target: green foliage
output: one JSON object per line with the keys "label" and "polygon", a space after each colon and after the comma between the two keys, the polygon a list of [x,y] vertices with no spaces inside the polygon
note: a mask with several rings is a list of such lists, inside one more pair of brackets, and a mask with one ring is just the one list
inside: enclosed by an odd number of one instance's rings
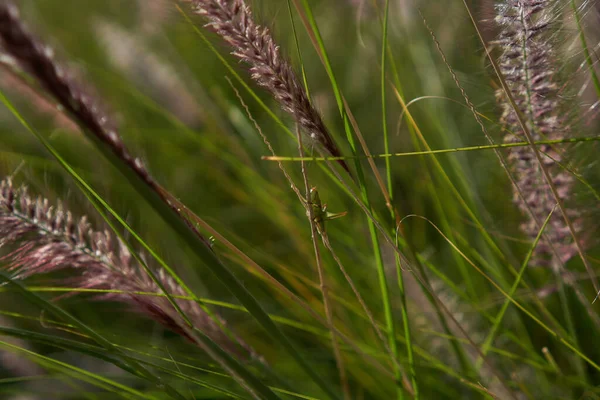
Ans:
{"label": "green foliage", "polygon": [[[227,322],[226,327],[250,345],[262,358],[236,359],[203,334],[201,326],[188,327],[190,341],[116,301],[100,301],[109,291],[69,287],[69,272],[36,276],[21,283],[4,271],[0,276],[0,350],[17,358],[13,363],[0,361],[0,397],[9,399],[25,393],[37,398],[76,399],[258,398],[285,399],[459,399],[484,398],[583,399],[600,397],[600,349],[594,341],[600,331],[599,303],[584,261],[574,256],[561,271],[529,265],[550,216],[532,239],[518,229],[525,217],[514,204],[510,178],[498,159],[509,154],[494,90],[507,85],[486,54],[495,60],[492,1],[430,2],[366,1],[248,0],[258,23],[269,27],[284,56],[289,58],[352,172],[319,154],[318,144],[303,136],[300,153],[295,122],[250,76],[247,64],[239,63],[218,35],[204,28],[205,19],[191,12],[190,2],[170,0],[24,0],[19,3],[23,20],[42,40],[55,48],[59,61],[67,61],[80,82],[89,83],[119,125],[119,131],[131,154],[141,157],[174,209],[99,140],[77,125],[30,76],[3,61],[0,118],[0,166],[2,174],[27,185],[33,193],[60,200],[74,215],[88,215],[98,229],[107,225],[120,237],[151,274],[159,267],[185,290],[186,296],[175,296],[153,276],[162,292],[146,296],[166,296],[184,321],[190,322],[177,301],[195,301]],[[599,270],[597,218],[599,178],[595,156],[598,121],[592,106],[598,99],[594,37],[585,30],[593,11],[575,3],[556,11],[575,28],[556,30],[555,45],[578,43],[558,67],[569,89],[572,138],[551,142],[556,149],[570,149],[560,165],[578,182],[566,207],[579,207],[588,218],[582,235],[588,268]],[[208,247],[190,226],[212,241]],[[509,146],[529,146],[526,140]]]}

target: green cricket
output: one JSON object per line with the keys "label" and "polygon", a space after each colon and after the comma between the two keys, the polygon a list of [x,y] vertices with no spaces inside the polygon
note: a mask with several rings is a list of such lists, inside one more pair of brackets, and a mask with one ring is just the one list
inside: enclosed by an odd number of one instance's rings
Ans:
{"label": "green cricket", "polygon": [[317,227],[319,233],[323,234],[325,227],[325,221],[340,218],[347,215],[347,211],[342,212],[338,213],[334,213],[327,211],[327,205],[322,203],[317,189],[316,187],[311,187],[309,195],[309,200],[305,202],[312,208],[313,214],[313,220]]}

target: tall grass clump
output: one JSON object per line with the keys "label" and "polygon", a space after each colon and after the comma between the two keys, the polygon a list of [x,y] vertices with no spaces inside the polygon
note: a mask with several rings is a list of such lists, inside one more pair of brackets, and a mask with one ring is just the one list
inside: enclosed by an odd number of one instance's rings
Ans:
{"label": "tall grass clump", "polygon": [[597,170],[598,90],[595,20],[600,13],[590,2],[547,0],[488,0],[453,2],[269,0],[0,1],[0,232],[0,398],[5,399],[202,399],[591,399],[600,397],[600,351],[594,340],[600,331],[597,222],[600,176]]}

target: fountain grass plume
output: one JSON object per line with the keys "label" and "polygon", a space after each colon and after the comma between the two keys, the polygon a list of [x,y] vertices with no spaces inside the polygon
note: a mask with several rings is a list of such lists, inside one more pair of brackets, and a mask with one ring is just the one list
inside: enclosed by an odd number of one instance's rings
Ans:
{"label": "fountain grass plume", "polygon": [[[86,217],[77,218],[60,203],[53,207],[46,198],[29,196],[25,187],[15,188],[9,178],[0,182],[0,248],[11,248],[0,260],[15,279],[25,279],[35,275],[44,274],[66,269],[74,269],[78,274],[59,282],[65,286],[74,288],[74,295],[78,289],[96,289],[114,291],[98,295],[99,299],[123,302],[189,340],[195,342],[187,332],[188,325],[172,306],[159,287],[145,271],[121,240],[117,239],[107,230],[102,231],[94,230]],[[243,359],[256,355],[254,351],[240,339],[226,334],[220,325],[226,324],[221,318],[209,315],[196,302],[180,298],[187,296],[184,290],[164,269],[154,269],[155,275],[167,291],[176,298],[177,304],[197,328],[228,352]]]}
{"label": "fountain grass plume", "polygon": [[[505,0],[497,4],[496,24],[502,29],[496,42],[502,52],[499,61],[499,65],[517,106],[523,116],[534,140],[551,140],[568,138],[571,132],[563,115],[564,107],[558,82],[556,51],[553,36],[557,22],[557,3],[551,0]],[[512,167],[516,182],[521,191],[523,198],[515,191],[513,200],[527,217],[520,229],[532,240],[536,237],[541,224],[554,208],[556,200],[544,177],[543,173],[531,147],[520,147],[509,150],[509,161]],[[540,242],[532,259],[532,264],[545,265],[556,262],[563,264],[578,253],[569,228],[560,213],[554,213],[545,231],[545,240]],[[547,155],[543,161],[551,176],[561,202],[571,198],[574,180],[573,176],[558,165],[564,163],[564,153],[549,145],[541,145],[540,150]],[[502,108],[502,122],[510,132],[505,137],[505,142],[525,141],[525,137],[516,113],[502,89],[497,92],[498,101]],[[566,208],[577,234],[582,231],[580,214],[576,209]]]}
{"label": "fountain grass plume", "polygon": [[[195,13],[203,16],[209,21],[207,26],[216,33],[233,48],[233,55],[250,66],[251,77],[260,85],[266,88],[281,106],[283,110],[292,115],[296,121],[308,135],[313,143],[317,143],[333,156],[342,156],[331,135],[324,124],[318,111],[313,107],[303,86],[294,71],[290,63],[281,53],[280,48],[276,43],[268,28],[258,25],[255,21],[249,6],[242,0],[192,0],[192,8]],[[348,165],[342,160],[338,160],[339,164],[349,172]]]}
{"label": "fountain grass plume", "polygon": [[174,204],[173,198],[152,176],[141,160],[130,153],[118,132],[116,124],[105,110],[101,102],[90,87],[85,87],[74,79],[68,70],[55,60],[54,50],[31,33],[20,17],[18,8],[11,2],[7,0],[0,0],[0,48],[15,59],[21,68],[34,77],[42,88],[48,92],[81,127],[104,145],[150,188],[158,195],[163,202],[183,220],[188,227],[210,249],[210,243],[182,213],[179,207]]}

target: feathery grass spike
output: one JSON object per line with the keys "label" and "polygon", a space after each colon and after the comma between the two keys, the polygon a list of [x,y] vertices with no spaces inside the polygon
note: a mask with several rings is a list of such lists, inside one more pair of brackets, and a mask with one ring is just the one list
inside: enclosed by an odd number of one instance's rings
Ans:
{"label": "feathery grass spike", "polygon": [[[16,279],[24,279],[34,275],[48,273],[69,268],[79,271],[78,275],[65,280],[63,284],[79,289],[116,290],[98,297],[103,300],[115,300],[127,303],[171,330],[193,342],[193,338],[186,333],[187,325],[171,305],[158,286],[138,264],[125,245],[108,231],[95,231],[85,216],[78,219],[60,203],[53,207],[46,198],[30,196],[25,188],[14,188],[10,180],[2,180],[0,184],[0,247],[11,246],[10,252],[0,259]],[[242,358],[255,355],[254,351],[239,338],[234,341],[225,334],[217,323],[195,302],[177,298],[177,303],[197,328],[230,353]],[[174,296],[187,296],[186,292],[161,268],[154,273],[166,289]],[[225,324],[220,318],[219,323]]]}
{"label": "feathery grass spike", "polygon": [[[556,2],[549,0],[509,0],[498,3],[496,21],[502,30],[497,40],[502,52],[499,61],[500,68],[512,93],[519,111],[524,115],[534,141],[563,139],[569,134],[569,130],[559,113],[562,108],[556,76],[556,58],[551,36],[554,31],[551,27],[556,23]],[[533,240],[539,230],[538,226],[555,206],[554,196],[546,181],[532,149],[528,147],[515,147],[508,152],[517,184],[525,197],[524,202],[515,191],[513,199],[526,216],[532,211],[533,217],[522,224],[521,228],[525,234]],[[560,259],[551,262],[564,263],[578,253],[568,226],[559,212],[554,214],[546,231],[546,236],[551,243],[540,242],[531,261],[536,264],[548,264],[553,258],[552,244]],[[563,154],[550,145],[541,145],[540,150],[552,157],[543,158],[562,202],[570,197],[574,180],[573,176],[560,168],[558,164],[563,162]],[[503,91],[499,90],[496,95],[503,110],[502,121],[514,134],[507,134],[504,139],[508,143],[523,141],[524,137],[517,114]],[[577,232],[581,231],[580,215],[576,209],[569,209],[568,213]]]}
{"label": "feathery grass spike", "polygon": [[[281,55],[280,49],[273,38],[268,28],[258,25],[255,21],[249,6],[242,0],[193,0],[193,11],[209,20],[207,26],[214,31],[233,48],[232,54],[236,57],[250,65],[251,77],[260,85],[268,89],[284,111],[292,115],[296,121],[310,137],[312,143],[317,143],[333,156],[340,156],[341,154],[331,135],[324,124],[318,111],[313,107],[301,82],[298,78],[288,60]],[[347,164],[342,160],[337,161],[349,172]]]}
{"label": "feathery grass spike", "polygon": [[[35,77],[40,85],[51,94],[72,117],[77,121],[98,141],[106,145],[115,156],[121,160],[150,188],[160,196],[162,200],[170,206],[172,210],[179,214],[179,210],[173,205],[169,195],[151,175],[140,159],[132,156],[118,132],[116,125],[110,117],[104,110],[98,98],[89,87],[84,87],[71,76],[70,72],[55,60],[54,51],[32,34],[21,20],[18,9],[12,2],[0,0],[0,44],[5,51],[14,57],[22,68]],[[187,224],[208,247],[209,241],[190,224]]]}

